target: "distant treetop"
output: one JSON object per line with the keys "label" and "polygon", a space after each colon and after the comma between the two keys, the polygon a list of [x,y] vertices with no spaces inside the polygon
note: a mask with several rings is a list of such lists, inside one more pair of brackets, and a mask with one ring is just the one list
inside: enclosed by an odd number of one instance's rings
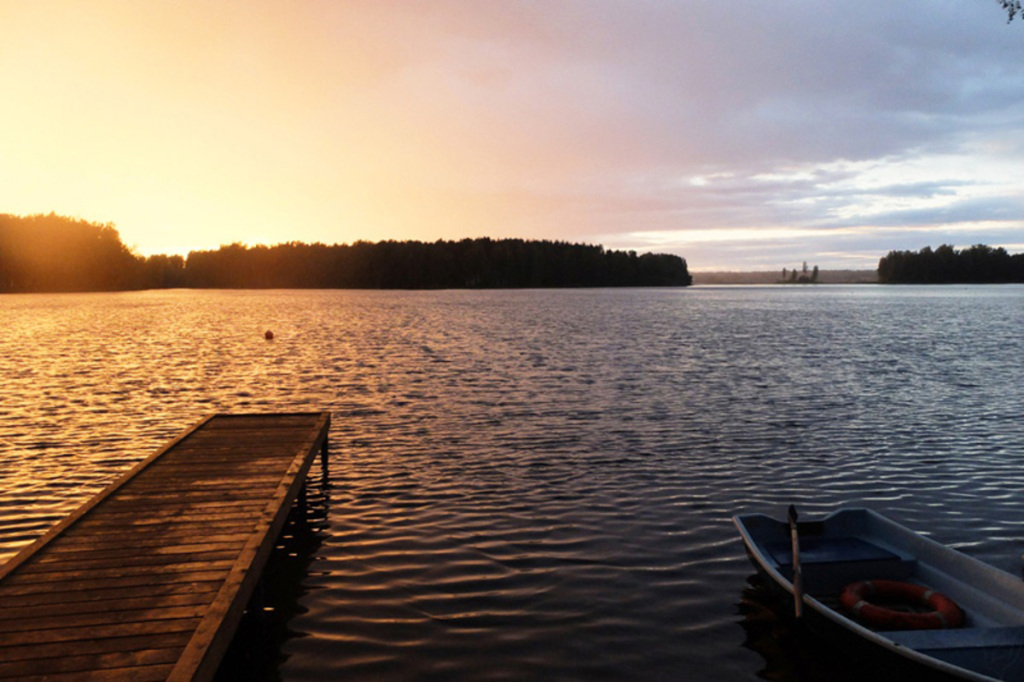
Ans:
{"label": "distant treetop", "polygon": [[693,282],[685,260],[677,255],[611,251],[599,246],[558,241],[484,238],[427,243],[412,241],[359,242],[332,246],[294,242],[272,246],[227,245],[215,250],[191,252],[187,257],[159,255],[143,258],[124,245],[112,224],[101,225],[51,214],[22,217],[0,214],[0,292],[85,291],[180,287],[211,288],[357,288],[402,289],[644,286],[688,286]]}

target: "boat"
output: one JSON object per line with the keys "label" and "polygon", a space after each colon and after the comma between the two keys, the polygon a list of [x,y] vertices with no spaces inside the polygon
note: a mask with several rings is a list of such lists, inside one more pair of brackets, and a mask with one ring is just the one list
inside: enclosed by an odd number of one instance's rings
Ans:
{"label": "boat", "polygon": [[[841,645],[841,650],[873,665],[882,677],[1024,682],[1024,583],[1018,578],[921,535],[869,509],[845,508],[813,521],[798,521],[795,509],[790,507],[790,519],[778,520],[762,514],[737,515],[733,519],[751,560],[782,606],[779,613],[805,629]],[[871,593],[894,593],[883,599]],[[899,601],[920,602],[904,606]]]}

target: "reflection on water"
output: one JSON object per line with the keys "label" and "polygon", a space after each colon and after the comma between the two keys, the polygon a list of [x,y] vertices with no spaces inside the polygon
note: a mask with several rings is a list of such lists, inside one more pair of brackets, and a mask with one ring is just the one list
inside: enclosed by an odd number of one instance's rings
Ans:
{"label": "reflection on water", "polygon": [[[1024,420],[1019,419],[1024,397],[1024,287],[729,287],[680,290],[372,292],[144,292],[117,294],[0,297],[5,330],[0,339],[0,555],[8,556],[129,465],[210,411],[331,410],[332,475],[312,484],[314,520],[294,537],[311,536],[278,559],[297,573],[272,583],[288,591],[264,625],[240,635],[241,658],[267,652],[245,675],[275,660],[269,679],[704,680],[801,679],[806,648],[770,624],[753,632],[744,589],[752,571],[729,519],[733,514],[760,511],[781,517],[790,502],[809,516],[844,505],[867,505],[960,550],[1016,573],[1024,546]],[[766,654],[765,642],[779,644],[781,657]]]}
{"label": "reflection on water", "polygon": [[784,621],[776,611],[781,606],[757,574],[749,578],[739,605],[739,612],[742,617],[741,623],[746,635],[743,646],[762,655],[765,665],[757,674],[764,679],[782,682],[859,682],[877,677],[877,671],[861,663],[835,643],[823,640],[789,621]]}

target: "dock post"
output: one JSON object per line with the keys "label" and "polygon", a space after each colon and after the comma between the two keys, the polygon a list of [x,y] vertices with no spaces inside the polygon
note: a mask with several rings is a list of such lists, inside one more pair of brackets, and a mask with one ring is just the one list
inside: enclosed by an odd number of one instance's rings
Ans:
{"label": "dock post", "polygon": [[325,437],[321,446],[321,467],[325,479],[327,478],[329,471],[329,466],[328,462],[329,458],[328,453],[329,449],[327,436]]}

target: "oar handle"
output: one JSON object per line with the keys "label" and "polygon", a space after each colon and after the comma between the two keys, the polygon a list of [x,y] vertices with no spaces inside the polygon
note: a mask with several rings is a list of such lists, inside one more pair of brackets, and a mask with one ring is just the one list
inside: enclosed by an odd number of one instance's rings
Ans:
{"label": "oar handle", "polygon": [[787,514],[789,523],[792,549],[793,584],[794,602],[794,614],[797,619],[802,618],[803,587],[802,580],[802,573],[800,563],[800,556],[799,539],[797,521],[798,515],[794,505],[790,505]]}

